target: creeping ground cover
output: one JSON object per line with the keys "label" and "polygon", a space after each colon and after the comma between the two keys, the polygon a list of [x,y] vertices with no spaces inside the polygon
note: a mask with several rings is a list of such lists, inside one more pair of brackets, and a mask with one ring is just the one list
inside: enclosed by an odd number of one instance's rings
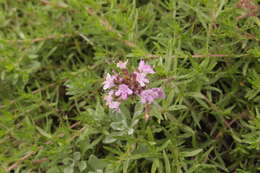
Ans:
{"label": "creeping ground cover", "polygon": [[223,173],[256,173],[260,171],[260,4],[260,0],[0,0],[0,173]]}

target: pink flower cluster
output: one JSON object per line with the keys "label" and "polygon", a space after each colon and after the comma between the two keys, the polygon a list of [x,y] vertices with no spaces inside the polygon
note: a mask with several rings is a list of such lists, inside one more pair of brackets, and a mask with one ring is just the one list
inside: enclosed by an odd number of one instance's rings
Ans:
{"label": "pink flower cluster", "polygon": [[122,101],[126,100],[130,97],[136,96],[140,97],[142,103],[145,104],[151,104],[155,99],[160,98],[165,98],[164,93],[162,89],[160,88],[155,88],[147,89],[147,85],[149,81],[147,77],[148,74],[153,74],[155,73],[153,69],[150,65],[146,64],[142,59],[139,64],[138,69],[133,72],[129,72],[127,68],[127,61],[125,62],[121,62],[117,63],[117,67],[120,69],[118,73],[111,75],[108,73],[104,82],[103,83],[103,89],[107,91],[108,91],[106,96],[104,98],[105,101],[107,106],[111,109],[115,110],[116,111],[120,111],[119,107]]}

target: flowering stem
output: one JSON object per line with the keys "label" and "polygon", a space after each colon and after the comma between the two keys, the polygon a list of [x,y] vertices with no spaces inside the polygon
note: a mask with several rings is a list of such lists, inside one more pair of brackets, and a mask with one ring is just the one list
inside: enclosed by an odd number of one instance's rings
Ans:
{"label": "flowering stem", "polygon": [[146,122],[147,120],[148,122],[149,117],[150,117],[149,113],[151,109],[151,108],[149,104],[145,104],[144,118]]}

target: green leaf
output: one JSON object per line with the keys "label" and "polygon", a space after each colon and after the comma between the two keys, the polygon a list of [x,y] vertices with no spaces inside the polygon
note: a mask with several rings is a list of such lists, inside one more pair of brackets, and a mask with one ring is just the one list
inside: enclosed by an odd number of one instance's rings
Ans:
{"label": "green leaf", "polygon": [[49,169],[48,169],[47,173],[56,173],[60,172],[59,168],[57,167],[53,167]]}
{"label": "green leaf", "polygon": [[168,156],[167,155],[164,149],[163,154],[165,166],[165,169],[166,173],[171,173],[171,167]]}
{"label": "green leaf", "polygon": [[127,127],[127,125],[125,121],[123,120],[119,122],[112,122],[111,125],[112,129],[116,130],[121,131],[125,130]]}
{"label": "green leaf", "polygon": [[174,106],[170,106],[168,109],[168,110],[173,111],[180,110],[184,110],[188,108],[184,105],[172,105]]}
{"label": "green leaf", "polygon": [[88,163],[93,170],[96,170],[101,169],[101,170],[105,168],[106,167],[108,163],[102,159],[98,159],[95,155],[91,155],[89,158]]}
{"label": "green leaf", "polygon": [[74,152],[73,155],[73,157],[75,161],[79,161],[81,157],[81,153],[79,152]]}
{"label": "green leaf", "polygon": [[195,149],[197,150],[187,151],[181,152],[181,155],[184,157],[192,157],[197,155],[204,150],[200,149]]}
{"label": "green leaf", "polygon": [[78,166],[80,170],[80,172],[83,172],[87,167],[86,161],[80,161],[78,165]]}
{"label": "green leaf", "polygon": [[151,173],[156,173],[156,171],[160,166],[159,159],[154,159],[151,170]]}
{"label": "green leaf", "polygon": [[66,167],[63,172],[66,173],[74,173],[74,171],[73,167]]}
{"label": "green leaf", "polygon": [[36,128],[40,133],[42,135],[50,139],[52,138],[52,136],[39,127],[37,125]]}
{"label": "green leaf", "polygon": [[113,143],[118,140],[112,135],[109,135],[105,137],[103,141],[103,143],[108,144]]}
{"label": "green leaf", "polygon": [[128,173],[128,169],[130,160],[129,159],[125,161],[124,160],[123,169],[123,173]]}
{"label": "green leaf", "polygon": [[260,51],[259,47],[257,48],[256,46],[255,48],[249,49],[247,52],[253,56],[257,58],[260,58]]}

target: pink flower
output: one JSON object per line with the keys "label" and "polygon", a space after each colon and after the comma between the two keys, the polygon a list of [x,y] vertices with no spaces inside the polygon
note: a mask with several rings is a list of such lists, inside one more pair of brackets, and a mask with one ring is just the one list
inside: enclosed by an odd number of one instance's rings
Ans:
{"label": "pink flower", "polygon": [[120,61],[117,63],[117,67],[121,69],[126,69],[126,66],[128,62],[128,60],[124,62]]}
{"label": "pink flower", "polygon": [[142,91],[140,95],[141,97],[141,103],[145,104],[146,103],[151,104],[154,100],[154,92],[151,90],[150,89]]}
{"label": "pink flower", "polygon": [[151,104],[154,100],[155,99],[160,98],[164,98],[164,93],[161,88],[151,88],[153,89],[148,89],[141,92],[140,97],[141,97],[141,101],[144,105],[146,103]]}
{"label": "pink flower", "polygon": [[155,99],[164,98],[165,94],[161,88],[153,88],[147,89],[149,81],[147,75],[155,73],[151,65],[145,63],[145,61],[141,60],[137,69],[133,71],[127,69],[127,65],[128,61],[123,62],[119,61],[116,65],[121,70],[120,74],[113,70],[113,76],[108,73],[106,75],[105,80],[103,83],[103,88],[107,93],[104,98],[105,103],[108,107],[114,111],[120,112],[120,105],[122,101],[127,100],[131,96],[139,96],[142,103],[145,104],[149,104],[153,103]]}
{"label": "pink flower", "polygon": [[149,83],[149,80],[147,79],[145,74],[144,73],[134,72],[134,73],[136,76],[136,81],[143,87],[147,84],[145,83]]}
{"label": "pink flower", "polygon": [[153,69],[150,65],[146,64],[145,63],[142,59],[139,63],[138,69],[140,73],[148,74],[152,74],[155,73]]}
{"label": "pink flower", "polygon": [[103,89],[105,90],[110,88],[114,86],[115,86],[114,81],[116,78],[116,76],[115,75],[111,76],[108,72],[106,78],[106,80],[102,83],[104,84]]}
{"label": "pink flower", "polygon": [[113,101],[108,105],[110,109],[114,109],[115,111],[120,112],[119,105],[120,107],[120,102],[116,101]]}
{"label": "pink flower", "polygon": [[108,105],[110,109],[113,109],[119,112],[120,111],[119,106],[120,106],[120,102],[116,101],[113,101],[113,97],[114,91],[110,91],[108,94],[108,95],[105,96],[104,99],[106,101],[106,105]]}
{"label": "pink flower", "polygon": [[110,104],[113,100],[113,99],[112,95],[115,93],[112,91],[111,90],[108,94],[108,95],[105,96],[104,99],[105,100],[107,105],[109,105],[109,102]]}
{"label": "pink flower", "polygon": [[119,97],[123,100],[126,100],[128,96],[129,95],[133,94],[133,91],[130,89],[129,88],[127,85],[123,84],[122,84],[120,85],[119,85],[118,89],[115,93],[116,96],[121,96]]}
{"label": "pink flower", "polygon": [[165,95],[162,89],[160,88],[154,88],[150,89],[155,93],[156,93],[156,98],[165,98]]}

